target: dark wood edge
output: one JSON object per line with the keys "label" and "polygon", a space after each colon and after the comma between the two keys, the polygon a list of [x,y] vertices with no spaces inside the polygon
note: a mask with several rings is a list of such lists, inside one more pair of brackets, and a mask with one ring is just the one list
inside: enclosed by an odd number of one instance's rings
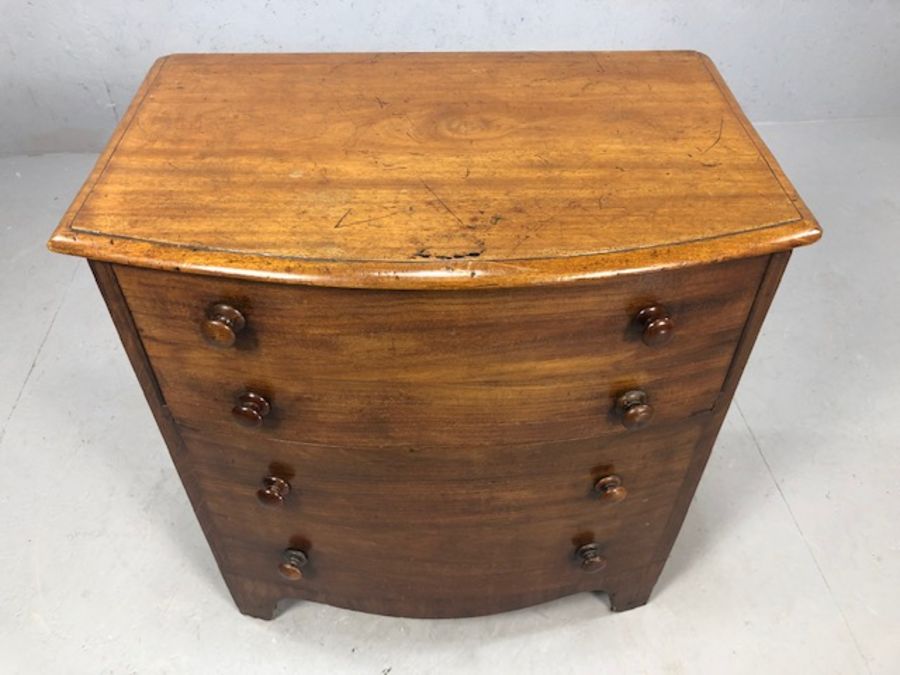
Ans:
{"label": "dark wood edge", "polygon": [[680,530],[695,493],[741,376],[791,254],[787,251],[771,256],[763,276],[721,391],[708,422],[696,445],[677,500],[656,550],[651,564],[656,566],[656,576],[660,573]]}
{"label": "dark wood edge", "polygon": [[220,539],[201,497],[201,492],[190,461],[187,450],[164,398],[126,301],[116,276],[114,266],[110,264],[89,260],[90,267],[102,294],[126,352],[166,445],[181,481],[184,486],[198,521],[212,551],[220,571],[225,570],[225,556],[216,544]]}

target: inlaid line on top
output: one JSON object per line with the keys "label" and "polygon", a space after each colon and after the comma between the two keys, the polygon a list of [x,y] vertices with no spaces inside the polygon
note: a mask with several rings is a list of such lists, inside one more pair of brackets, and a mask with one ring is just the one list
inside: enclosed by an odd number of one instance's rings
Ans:
{"label": "inlaid line on top", "polygon": [[220,253],[307,262],[322,263],[350,264],[381,263],[416,265],[450,264],[464,262],[469,266],[488,265],[495,263],[525,262],[585,258],[626,253],[636,251],[667,248],[723,239],[735,236],[781,227],[803,221],[803,217],[798,213],[799,217],[762,226],[732,231],[726,233],[686,240],[619,248],[612,248],[601,251],[561,255],[518,258],[476,259],[424,259],[420,260],[383,258],[364,259],[346,258],[319,258],[213,246],[168,241],[113,233],[97,230],[72,226],[71,231],[94,236],[107,237],[199,252]]}

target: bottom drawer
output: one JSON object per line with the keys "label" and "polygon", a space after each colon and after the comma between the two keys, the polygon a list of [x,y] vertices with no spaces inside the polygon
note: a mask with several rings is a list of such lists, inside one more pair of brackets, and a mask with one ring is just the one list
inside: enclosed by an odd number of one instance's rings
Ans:
{"label": "bottom drawer", "polygon": [[[701,415],[675,425],[626,433],[617,438],[470,449],[393,447],[360,449],[266,441],[252,448],[239,448],[183,430],[190,461],[217,537],[225,573],[277,586],[282,595],[304,597],[344,607],[409,616],[463,616],[509,609],[583,590],[602,589],[604,578],[649,565],[668,520],[707,416]],[[302,579],[285,580],[283,565],[287,548],[305,553],[306,565],[298,566]],[[597,480],[610,477],[608,492],[596,491]],[[268,507],[260,503],[258,492],[267,488]],[[272,486],[267,477],[279,478],[290,486]],[[596,546],[581,556],[577,553],[584,545]]]}

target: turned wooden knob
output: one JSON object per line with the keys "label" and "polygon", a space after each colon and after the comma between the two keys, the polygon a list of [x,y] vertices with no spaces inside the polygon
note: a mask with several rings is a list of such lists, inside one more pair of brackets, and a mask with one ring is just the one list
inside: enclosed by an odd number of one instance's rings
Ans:
{"label": "turned wooden knob", "polygon": [[308,562],[308,556],[303,550],[291,548],[283,550],[282,560],[278,567],[278,571],[281,576],[288,580],[294,581],[302,579],[304,575],[302,569]]}
{"label": "turned wooden knob", "polygon": [[654,412],[653,408],[648,401],[648,395],[643,390],[630,390],[620,395],[616,401],[616,409],[621,418],[622,423],[625,428],[632,430],[641,428],[647,425],[653,417]]}
{"label": "turned wooden knob", "polygon": [[225,303],[218,303],[211,306],[207,312],[207,318],[201,324],[201,330],[208,343],[214,346],[224,348],[234,346],[237,334],[243,330],[246,324],[245,318],[239,310]]}
{"label": "turned wooden knob", "polygon": [[580,564],[582,570],[589,573],[595,573],[603,570],[607,565],[607,560],[600,553],[600,548],[598,544],[594,543],[589,543],[578,548],[575,554],[575,558]]}
{"label": "turned wooden knob", "polygon": [[597,480],[594,486],[594,490],[597,495],[602,501],[611,502],[619,502],[625,499],[628,493],[620,476],[612,474],[604,476]]}
{"label": "turned wooden knob", "polygon": [[265,476],[262,481],[262,487],[259,488],[256,494],[258,501],[263,505],[269,507],[277,507],[282,505],[291,491],[291,487],[288,481],[275,476]]}
{"label": "turned wooden knob", "polygon": [[668,342],[674,336],[674,323],[665,307],[661,305],[651,305],[640,310],[636,316],[636,321],[643,328],[642,341],[649,346],[660,346]]}
{"label": "turned wooden knob", "polygon": [[248,391],[237,398],[237,403],[232,410],[234,420],[243,426],[252,427],[256,427],[262,424],[263,419],[269,414],[271,407],[267,399],[261,395],[253,392]]}

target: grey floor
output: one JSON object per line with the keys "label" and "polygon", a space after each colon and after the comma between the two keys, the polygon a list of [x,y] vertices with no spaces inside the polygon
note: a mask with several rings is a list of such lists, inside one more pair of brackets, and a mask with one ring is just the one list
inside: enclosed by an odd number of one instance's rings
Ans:
{"label": "grey floor", "polygon": [[45,240],[95,159],[90,154],[0,158],[0,318],[0,673],[200,672],[417,673],[899,673],[900,669],[900,235],[900,118],[761,126],[761,131],[826,229],[819,245],[796,251],[677,543],[649,606],[613,616],[602,599],[586,593],[529,609],[486,618],[436,621],[392,619],[299,602],[270,624],[242,616],[234,608],[198,528],[85,263],[45,252]]}

